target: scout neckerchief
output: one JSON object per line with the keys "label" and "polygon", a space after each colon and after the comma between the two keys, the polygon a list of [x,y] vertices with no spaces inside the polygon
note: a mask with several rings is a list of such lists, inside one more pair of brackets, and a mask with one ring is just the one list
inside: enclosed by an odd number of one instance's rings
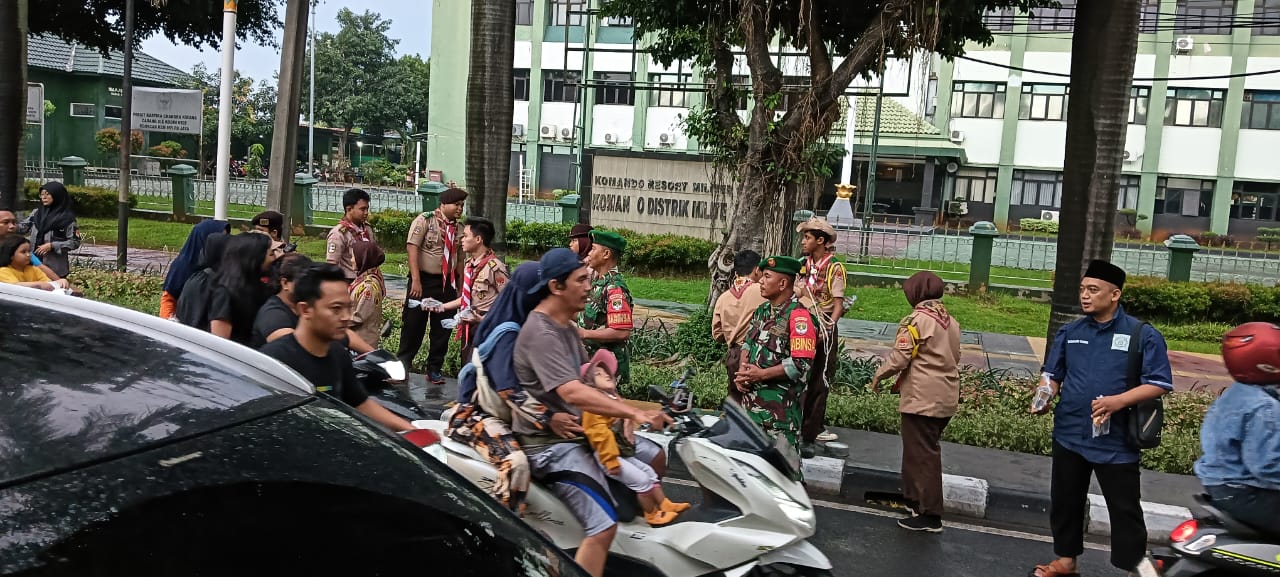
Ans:
{"label": "scout neckerchief", "polygon": [[457,280],[453,265],[456,238],[457,222],[447,220],[438,208],[435,214],[441,227],[443,248],[442,253],[442,271],[444,279],[444,283],[448,286],[455,289],[457,288]]}
{"label": "scout neckerchief", "polygon": [[826,272],[826,268],[830,263],[834,253],[828,252],[826,256],[816,262],[810,257],[806,257],[806,262],[808,273],[806,280],[806,285],[812,297],[817,290],[826,284],[822,273]]}
{"label": "scout neckerchief", "polygon": [[734,279],[732,287],[730,289],[735,298],[741,299],[747,290],[754,282],[748,277],[739,276]]}
{"label": "scout neckerchief", "polygon": [[[478,260],[473,259],[466,264],[464,271],[463,283],[461,291],[461,310],[467,310],[471,309],[473,285],[476,276],[495,256],[492,250],[488,250],[487,253]],[[462,323],[458,335],[458,340],[469,343],[471,323]]]}
{"label": "scout neckerchief", "polygon": [[362,225],[357,225],[345,217],[339,221],[341,227],[350,231],[359,241],[368,242],[372,240],[368,233],[369,229]]}

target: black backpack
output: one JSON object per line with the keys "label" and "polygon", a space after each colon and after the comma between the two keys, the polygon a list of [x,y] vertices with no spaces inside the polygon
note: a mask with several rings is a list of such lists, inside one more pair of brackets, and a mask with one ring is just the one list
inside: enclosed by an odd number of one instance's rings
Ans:
{"label": "black backpack", "polygon": [[[1128,408],[1128,423],[1126,435],[1129,444],[1141,450],[1155,448],[1160,445],[1164,416],[1163,400],[1161,396],[1141,403]],[[1131,389],[1140,385],[1143,356],[1142,351],[1142,331],[1148,323],[1141,320],[1131,333],[1128,351],[1128,360],[1126,388]]]}

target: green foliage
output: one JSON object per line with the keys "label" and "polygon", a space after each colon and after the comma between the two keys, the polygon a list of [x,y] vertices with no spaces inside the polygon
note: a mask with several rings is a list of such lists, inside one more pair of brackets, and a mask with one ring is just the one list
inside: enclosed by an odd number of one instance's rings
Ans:
{"label": "green foliage", "polygon": [[167,158],[176,158],[174,159],[186,158],[187,152],[179,142],[169,140],[161,143],[148,149],[148,155],[156,157]]}
{"label": "green foliage", "polygon": [[[125,42],[120,16],[124,4],[114,0],[40,0],[38,9],[28,10],[30,34],[48,34],[101,51],[118,50]],[[135,2],[135,39],[163,36],[176,44],[201,48],[205,46],[216,49],[221,45],[223,17],[222,3],[199,0],[169,0],[165,2]],[[237,8],[236,35],[240,42],[269,46],[277,46],[276,34],[281,26],[277,9],[284,4],[268,0],[239,0]]]}
{"label": "green foliage", "polygon": [[632,332],[629,341],[629,348],[634,358],[662,362],[691,361],[699,365],[709,365],[722,362],[728,348],[722,343],[717,342],[711,338],[712,313],[708,310],[701,309],[680,323],[674,323],[658,318],[646,318],[643,324]]}
{"label": "green foliage", "polygon": [[[113,189],[97,187],[66,186],[71,197],[74,211],[78,217],[104,218],[116,218],[118,214],[119,199],[117,190]],[[38,202],[41,182],[37,180],[25,180],[24,185],[24,195],[27,201],[33,203]],[[130,209],[137,206],[136,196],[130,195],[129,200]]]}
{"label": "green foliage", "polygon": [[[233,115],[231,134],[233,155],[247,154],[251,157],[253,143],[268,142],[274,129],[275,108],[277,99],[276,86],[265,80],[257,81],[237,71],[233,78],[232,95]],[[204,63],[196,64],[184,83],[185,88],[203,90],[203,119],[202,132],[206,143],[217,142],[220,92],[220,70],[207,70]],[[211,159],[216,151],[216,147],[205,146],[206,159]],[[264,148],[262,156],[266,156]]]}
{"label": "green foliage", "polygon": [[393,164],[385,159],[380,158],[365,163],[361,165],[365,181],[374,185],[389,186],[399,186],[404,184],[407,170],[404,165]]}
{"label": "green foliage", "polygon": [[1036,219],[1025,218],[1019,220],[1019,226],[1020,230],[1028,232],[1041,232],[1053,234],[1057,234],[1059,229],[1059,223],[1056,221]]}
{"label": "green foliage", "polygon": [[1269,249],[1272,243],[1280,243],[1280,227],[1276,227],[1272,228],[1268,227],[1258,227],[1256,234],[1256,238],[1258,241],[1266,243]]}
{"label": "green foliage", "polygon": [[[95,133],[95,142],[97,151],[103,155],[119,154],[121,146],[121,136],[119,128],[112,127],[108,127],[100,130]],[[144,140],[141,131],[136,130],[132,130],[130,140],[131,150],[131,154],[137,154],[141,151],[144,144]]]}
{"label": "green foliage", "polygon": [[398,247],[403,248],[412,224],[418,213],[391,209],[375,212],[370,214],[368,223],[373,229],[380,245],[384,247]]}
{"label": "green foliage", "polygon": [[[1192,325],[1206,322],[1230,325],[1253,321],[1280,322],[1280,287],[1226,283],[1173,282],[1151,278],[1135,278],[1126,283],[1121,302],[1130,313],[1145,319]],[[1186,329],[1192,334],[1205,334],[1209,329],[1201,327]],[[1201,338],[1190,338],[1186,340],[1206,340]]]}
{"label": "green foliage", "polygon": [[[676,273],[705,272],[708,260],[716,245],[710,241],[689,237],[670,234],[657,235],[638,233],[623,228],[616,231],[628,241],[622,264],[624,268],[638,271]],[[528,256],[538,255],[552,248],[567,246],[569,233],[572,225],[560,223],[545,223],[516,221],[509,221],[506,231],[506,241],[508,246]]]}
{"label": "green foliage", "polygon": [[74,265],[69,278],[74,287],[83,292],[85,298],[97,301],[106,302],[141,312],[151,314],[157,314],[164,281],[163,276],[98,270]]}

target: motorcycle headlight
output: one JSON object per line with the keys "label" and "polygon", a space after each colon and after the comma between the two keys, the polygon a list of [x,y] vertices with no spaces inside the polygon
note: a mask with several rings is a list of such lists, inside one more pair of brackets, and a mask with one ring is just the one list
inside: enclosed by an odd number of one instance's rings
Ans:
{"label": "motorcycle headlight", "polygon": [[747,474],[758,482],[775,500],[788,519],[796,523],[812,529],[814,525],[814,512],[812,508],[795,500],[781,487],[764,474],[759,471],[752,465],[735,459],[734,462],[742,468]]}

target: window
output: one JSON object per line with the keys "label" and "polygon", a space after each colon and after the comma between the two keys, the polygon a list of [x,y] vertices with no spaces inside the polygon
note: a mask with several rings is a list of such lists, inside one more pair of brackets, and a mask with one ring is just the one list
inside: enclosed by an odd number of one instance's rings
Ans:
{"label": "window", "polygon": [[998,119],[1003,118],[1004,114],[1006,84],[1000,83],[957,82],[953,91],[952,110],[952,117],[971,118],[991,118]]}
{"label": "window", "polygon": [[1068,99],[1068,86],[1055,84],[1027,84],[1022,87],[1019,118],[1026,120],[1048,120],[1059,121],[1065,119]]}
{"label": "window", "polygon": [[516,25],[531,25],[533,20],[533,0],[515,0],[516,8]]}
{"label": "window", "polygon": [[750,76],[744,75],[734,75],[732,79],[735,89],[739,91],[739,96],[737,104],[737,110],[743,111],[747,110],[749,97],[752,90],[752,82]]}
{"label": "window", "polygon": [[1137,209],[1137,205],[1141,180],[1140,176],[1122,175],[1119,181],[1118,209]]}
{"label": "window", "polygon": [[1159,22],[1159,8],[1160,0],[1142,0],[1140,11],[1140,22],[1139,29],[1140,33],[1156,33]]}
{"label": "window", "polygon": [[1255,0],[1252,31],[1252,34],[1256,36],[1280,36],[1280,0]]}
{"label": "window", "polygon": [[521,101],[528,101],[530,89],[530,69],[513,69],[513,90],[514,100]]}
{"label": "window", "polygon": [[1190,33],[1228,35],[1232,33],[1233,17],[1236,7],[1236,0],[1178,0],[1176,11],[1176,31],[1180,33]]}
{"label": "window", "polygon": [[610,27],[633,27],[633,19],[630,17],[608,17],[603,20],[602,25]]}
{"label": "window", "polygon": [[1154,213],[1193,217],[1207,217],[1211,216],[1212,198],[1215,182],[1211,180],[1202,180],[1178,178],[1160,178],[1157,182],[1157,186]]}
{"label": "window", "polygon": [[104,119],[120,120],[123,115],[123,109],[121,106],[105,105],[104,108]]}
{"label": "window", "polygon": [[1236,219],[1271,221],[1278,220],[1277,204],[1280,204],[1280,185],[1273,183],[1267,183],[1240,181],[1236,181],[1233,190],[1229,218]]}
{"label": "window", "polygon": [[543,96],[545,102],[578,102],[578,86],[581,81],[581,73],[577,71],[569,71],[551,70],[544,72],[544,92]]}
{"label": "window", "polygon": [[96,105],[89,103],[71,103],[69,112],[71,117],[83,117],[96,118]]}
{"label": "window", "polygon": [[994,31],[1009,31],[1013,30],[1014,14],[1013,8],[999,8],[987,12],[982,19],[989,30]]}
{"label": "window", "polygon": [[785,111],[791,110],[798,105],[800,101],[806,94],[811,83],[811,77],[805,76],[785,76],[783,79],[782,98],[781,103],[776,110]]}
{"label": "window", "polygon": [[1128,117],[1128,123],[1143,125],[1147,122],[1147,109],[1149,104],[1150,92],[1150,87],[1131,87]]}
{"label": "window", "polygon": [[583,14],[570,12],[584,12],[586,8],[586,0],[550,0],[550,8],[552,16],[552,25],[557,26],[579,26],[583,25]]}
{"label": "window", "polygon": [[650,107],[686,107],[686,99],[687,93],[683,88],[691,79],[691,74],[669,73],[662,74],[649,74],[649,82],[655,87],[651,90],[649,103]]}
{"label": "window", "polygon": [[1166,102],[1165,121],[1165,126],[1192,126],[1220,128],[1222,123],[1222,113],[1225,90],[1201,89],[1171,88],[1168,92],[1168,97]]}
{"label": "window", "polygon": [[1272,91],[1245,91],[1244,96],[1241,127],[1249,129],[1274,130],[1280,130],[1280,92]]}
{"label": "window", "polygon": [[1010,204],[1014,205],[1033,206],[1047,208],[1057,208],[1061,206],[1062,183],[1062,174],[1058,172],[1032,171],[1014,171]]}
{"label": "window", "polygon": [[953,200],[992,204],[995,198],[998,171],[994,169],[966,169],[958,172],[955,178],[955,184]]}
{"label": "window", "polygon": [[608,105],[634,105],[635,91],[632,85],[632,77],[630,73],[618,72],[598,72],[593,76],[597,85],[595,95],[595,104]]}
{"label": "window", "polygon": [[1072,31],[1075,13],[1076,0],[1060,0],[1061,8],[1040,8],[1033,11],[1029,23],[1029,29],[1035,31],[1048,31],[1067,32]]}

